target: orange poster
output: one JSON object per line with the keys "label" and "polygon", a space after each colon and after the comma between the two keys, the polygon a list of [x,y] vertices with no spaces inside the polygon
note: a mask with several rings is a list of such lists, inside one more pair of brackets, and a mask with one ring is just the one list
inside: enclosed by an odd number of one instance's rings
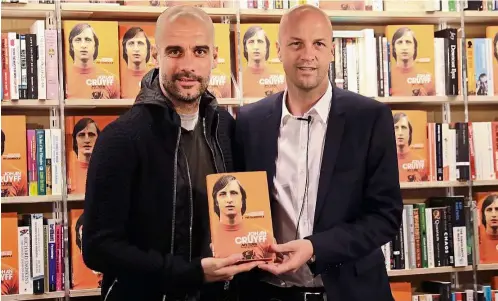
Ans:
{"label": "orange poster", "polygon": [[319,7],[324,10],[365,10],[365,5],[364,1],[353,0],[353,1],[328,0],[320,0],[319,3]]}
{"label": "orange poster", "polygon": [[493,68],[494,88],[494,95],[498,95],[498,26],[490,26],[486,28],[486,38],[490,39],[492,44],[492,52],[491,56]]}
{"label": "orange poster", "polygon": [[276,45],[278,34],[278,24],[240,24],[240,44],[242,56],[242,75],[243,97],[263,98],[276,93],[285,89],[285,77],[282,64],[278,56]]}
{"label": "orange poster", "polygon": [[214,24],[215,30],[215,47],[218,47],[218,56],[216,68],[212,70],[209,87],[208,86],[209,91],[215,95],[218,99],[223,98],[231,98],[231,74],[230,43],[230,33],[229,24],[221,24],[217,23]]}
{"label": "orange poster", "polygon": [[498,263],[498,192],[480,192],[476,194],[477,202],[477,215],[479,239],[479,263],[483,264]]}
{"label": "orange poster", "polygon": [[83,289],[93,289],[101,287],[102,275],[101,273],[94,271],[88,268],[83,261],[82,252],[83,215],[83,209],[72,209],[70,212],[70,230],[71,252],[71,257],[72,275],[71,279],[72,283],[72,289],[78,290]]}
{"label": "orange poster", "polygon": [[120,74],[121,98],[128,99],[135,99],[140,89],[140,83],[144,75],[150,70],[156,66],[156,62],[153,56],[155,49],[155,23],[127,23],[119,22],[119,44],[120,66]]}
{"label": "orange poster", "polygon": [[89,162],[98,136],[105,126],[117,118],[117,116],[70,116],[65,118],[66,139],[65,137],[66,145],[67,167],[68,175],[67,182],[69,194],[85,194],[86,176]]}
{"label": "orange poster", "polygon": [[18,218],[16,212],[3,212],[1,215],[1,250],[2,254],[1,259],[1,295],[7,295],[18,294],[19,292],[18,249],[18,233],[17,229],[18,225]]}
{"label": "orange poster", "polygon": [[27,133],[26,128],[26,116],[21,115],[15,116],[9,116],[1,115],[1,122],[2,127],[1,132],[1,148],[2,160],[1,171],[2,175],[1,186],[1,197],[28,196],[27,181],[27,142],[26,137]]}
{"label": "orange poster", "polygon": [[242,252],[244,260],[273,260],[273,255],[267,251],[269,247],[274,241],[269,195],[267,184],[266,172],[242,172],[227,174],[213,174],[206,177],[207,182],[212,248],[215,257],[225,257]]}
{"label": "orange poster", "polygon": [[110,21],[63,21],[64,56],[65,58],[65,77],[66,99],[120,99],[119,67],[118,22]]}
{"label": "orange poster", "polygon": [[399,178],[400,182],[411,182],[428,181],[428,169],[427,150],[427,113],[423,111],[408,110],[402,111],[392,110],[396,142],[398,162]]}
{"label": "orange poster", "polygon": [[205,0],[201,1],[191,0],[165,0],[165,5],[171,7],[171,6],[182,5],[189,5],[199,7],[214,8],[218,8],[222,7],[221,5],[221,1],[219,0]]}
{"label": "orange poster", "polygon": [[435,95],[434,60],[434,25],[390,25],[386,27],[386,35],[391,47],[391,62],[391,82],[392,96],[428,96]]}

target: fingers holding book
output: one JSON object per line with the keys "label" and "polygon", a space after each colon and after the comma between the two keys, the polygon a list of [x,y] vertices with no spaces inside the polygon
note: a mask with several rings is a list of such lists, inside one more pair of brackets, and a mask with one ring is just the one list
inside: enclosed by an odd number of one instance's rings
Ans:
{"label": "fingers holding book", "polygon": [[243,258],[242,258],[241,254],[235,254],[225,258],[206,258],[202,259],[201,263],[204,271],[205,281],[210,282],[223,281],[232,280],[235,275],[240,273],[249,271],[262,263],[262,261],[241,262]]}

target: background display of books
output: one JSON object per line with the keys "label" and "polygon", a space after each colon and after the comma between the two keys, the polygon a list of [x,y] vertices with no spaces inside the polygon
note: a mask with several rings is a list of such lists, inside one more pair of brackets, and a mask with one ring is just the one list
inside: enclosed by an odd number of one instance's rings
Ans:
{"label": "background display of books", "polygon": [[[390,104],[394,114],[399,113],[401,123],[410,121],[411,130],[409,148],[398,142],[398,156],[404,159],[399,167],[405,207],[399,236],[382,247],[396,300],[432,300],[450,300],[445,292],[451,287],[450,298],[465,300],[474,291],[472,271],[477,270],[476,289],[485,296],[498,289],[497,281],[498,260],[489,256],[493,240],[487,238],[481,210],[485,197],[498,190],[496,150],[497,146],[498,96],[496,62],[493,54],[498,18],[496,1],[378,1],[313,1],[308,2],[326,9],[333,23],[335,59],[329,67],[335,85]],[[303,1],[239,1],[202,1],[65,1],[59,5],[47,0],[2,4],[2,131],[17,123],[3,121],[7,117],[24,118],[16,135],[28,139],[28,130],[44,130],[45,149],[39,141],[11,151],[7,142],[2,159],[2,184],[6,178],[5,162],[14,163],[26,180],[26,196],[2,197],[2,213],[10,213],[19,219],[28,214],[42,213],[47,222],[52,219],[61,230],[61,242],[66,234],[69,245],[60,244],[62,254],[68,249],[68,266],[59,267],[62,288],[52,292],[46,284],[42,295],[29,294],[2,296],[8,300],[92,296],[99,295],[99,274],[84,267],[77,244],[84,197],[85,159],[91,151],[90,132],[100,130],[133,103],[133,96],[122,92],[133,77],[128,75],[130,63],[124,59],[123,38],[131,23],[143,29],[151,44],[144,53],[146,70],[155,66],[152,56],[154,49],[153,35],[148,27],[166,7],[182,2],[203,7],[217,24],[216,42],[223,53],[210,86],[213,92],[215,84],[224,83],[230,88],[217,91],[221,104],[235,116],[239,107],[282,89],[282,71],[273,46],[269,48],[267,81],[256,95],[245,94],[258,90],[247,75],[250,56],[244,58],[244,35],[253,25],[253,32],[265,34],[274,46],[278,21],[285,9]],[[71,77],[73,64],[68,48],[70,31],[79,23],[89,23],[107,49],[95,59],[95,67],[112,67],[113,84],[120,97],[105,99],[92,95],[72,96],[86,80]],[[417,89],[408,89],[392,79],[400,77],[391,47],[395,31],[407,26],[417,37],[417,56],[412,67],[419,82]],[[26,71],[20,36],[18,45],[9,46],[8,33],[25,34]],[[58,46],[56,22],[46,15],[60,8],[62,18],[60,44]],[[464,104],[463,69],[469,74]],[[1,237],[19,237],[17,226]],[[44,279],[49,280],[53,272],[45,270],[47,260],[44,252]],[[67,228],[64,227],[63,202],[67,202]],[[78,133],[84,133],[87,140],[78,145]],[[48,182],[58,173],[64,182]],[[444,252],[444,237],[448,237],[448,254]],[[30,172],[34,167],[45,166],[45,171]],[[51,240],[43,238],[44,246],[50,246]],[[41,262],[40,254],[29,259]],[[426,280],[438,281],[440,287],[434,288],[435,284]],[[71,89],[71,82],[78,83],[77,89]],[[435,241],[431,248],[426,247],[429,240]],[[81,121],[85,126],[81,131],[77,125]],[[466,23],[461,29],[461,16]],[[26,96],[14,98],[12,93]],[[16,253],[2,250],[4,255]],[[443,220],[438,224],[434,215]]]}

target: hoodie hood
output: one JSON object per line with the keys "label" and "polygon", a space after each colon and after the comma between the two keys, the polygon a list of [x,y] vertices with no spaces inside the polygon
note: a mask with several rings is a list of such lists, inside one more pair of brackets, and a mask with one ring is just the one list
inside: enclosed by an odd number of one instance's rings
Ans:
{"label": "hoodie hood", "polygon": [[[159,82],[159,68],[152,68],[149,72],[145,74],[141,81],[141,88],[136,98],[135,102],[132,106],[143,105],[156,105],[175,111],[172,102],[162,93]],[[215,96],[206,90],[201,96],[200,105],[200,111],[205,109],[209,106],[215,107],[218,105]]]}

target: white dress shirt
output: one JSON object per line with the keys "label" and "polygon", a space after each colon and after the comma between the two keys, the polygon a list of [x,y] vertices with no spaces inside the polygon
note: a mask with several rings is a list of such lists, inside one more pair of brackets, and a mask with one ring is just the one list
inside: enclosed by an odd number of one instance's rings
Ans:
{"label": "white dress shirt", "polygon": [[[327,91],[313,107],[302,116],[293,116],[287,108],[286,101],[287,91],[284,92],[282,104],[282,112],[278,142],[278,153],[276,161],[276,174],[273,180],[275,189],[274,194],[277,203],[272,213],[274,220],[278,221],[274,226],[275,237],[278,243],[282,243],[312,235],[320,172],[322,156],[325,137],[332,96],[332,87],[330,82]],[[285,275],[280,275],[269,280],[270,283],[281,286],[303,286],[310,287],[323,286],[320,276],[315,279],[306,264],[295,273],[289,273]],[[311,115],[311,122],[297,119],[298,117],[307,119]],[[307,173],[308,176],[307,199],[305,195]],[[299,229],[296,237],[298,218],[299,220]],[[308,146],[308,159],[306,154]]]}

